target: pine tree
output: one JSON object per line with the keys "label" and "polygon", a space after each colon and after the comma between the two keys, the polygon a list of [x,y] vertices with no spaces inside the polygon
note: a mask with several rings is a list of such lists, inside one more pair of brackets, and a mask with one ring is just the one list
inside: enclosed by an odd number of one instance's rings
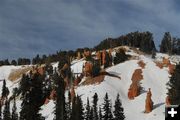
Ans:
{"label": "pine tree", "polygon": [[7,58],[4,62],[4,65],[10,65],[9,60]]}
{"label": "pine tree", "polygon": [[16,102],[15,96],[13,101],[14,103],[13,104],[12,111],[11,120],[18,120],[18,115],[16,109],[17,111]]}
{"label": "pine tree", "polygon": [[97,108],[98,96],[96,92],[93,97],[93,120],[98,120],[98,112]]}
{"label": "pine tree", "polygon": [[68,102],[65,101],[64,116],[64,120],[69,120],[68,111]]}
{"label": "pine tree", "polygon": [[104,98],[103,110],[104,112],[103,119],[106,120],[111,120],[112,118],[111,105],[111,103],[108,97],[108,96],[107,92]]}
{"label": "pine tree", "polygon": [[17,64],[16,60],[12,60],[11,62],[11,66],[12,65],[16,66]]}
{"label": "pine tree", "polygon": [[4,78],[3,83],[2,92],[1,96],[2,98],[6,98],[9,93],[9,91],[7,87],[6,86],[6,80]]}
{"label": "pine tree", "polygon": [[153,48],[152,53],[152,58],[155,59],[156,57],[156,52]]}
{"label": "pine tree", "polygon": [[30,77],[29,79],[28,75],[23,74],[19,84],[19,89],[18,94],[22,93],[20,94],[22,94],[22,98],[30,88]]}
{"label": "pine tree", "polygon": [[[22,108],[20,112],[20,120],[25,120],[23,119],[30,120],[39,120],[44,119],[39,112],[40,108],[44,102],[42,88],[42,80],[43,80],[41,76],[39,76],[41,75],[37,73],[35,74],[34,74],[32,78],[30,78],[27,76],[25,77],[28,82],[28,84],[27,88],[23,89],[22,93],[22,98],[21,98],[23,102],[22,102],[21,106]],[[25,86],[21,87],[24,88],[24,87]]]}
{"label": "pine tree", "polygon": [[122,105],[119,94],[118,93],[116,100],[115,101],[114,110],[115,108],[114,112],[113,112],[115,117],[114,120],[124,120],[125,119],[124,112],[123,113],[124,109],[123,110]]}
{"label": "pine tree", "polygon": [[[112,111],[110,111],[109,116],[109,120],[113,120],[114,118],[113,119],[113,115]],[[110,110],[112,110],[112,104],[110,104]]]}
{"label": "pine tree", "polygon": [[72,102],[72,109],[71,116],[70,120],[75,120],[75,119],[77,115],[76,116],[77,111],[76,113],[76,106],[77,108],[76,103],[76,96],[74,96],[74,98]]}
{"label": "pine tree", "polygon": [[160,46],[160,52],[165,53],[171,54],[172,52],[172,45],[173,47],[172,43],[173,45],[173,40],[170,33],[169,32],[165,32],[165,33]]}
{"label": "pine tree", "polygon": [[68,94],[68,98],[66,103],[65,101],[65,113],[64,117],[65,115],[64,119],[66,120],[70,120],[71,116],[71,109],[72,111],[71,106],[71,95],[69,90]]}
{"label": "pine tree", "polygon": [[90,111],[90,118],[88,119],[93,120],[93,108],[91,106]]}
{"label": "pine tree", "polygon": [[71,98],[71,94],[69,90],[68,95],[68,107],[69,113],[68,111],[69,115],[69,119],[72,111],[72,109]]}
{"label": "pine tree", "polygon": [[89,98],[87,98],[87,103],[86,107],[85,118],[86,120],[90,120],[90,111],[91,111],[90,107]]}
{"label": "pine tree", "polygon": [[10,107],[10,102],[7,100],[6,99],[5,104],[3,114],[3,120],[11,120]]}
{"label": "pine tree", "polygon": [[176,64],[176,68],[170,79],[171,80],[167,83],[168,87],[168,91],[167,95],[169,96],[171,104],[173,105],[177,105],[180,104],[180,62],[177,66]]}
{"label": "pine tree", "polygon": [[101,107],[99,107],[99,120],[102,120],[102,116],[103,118],[102,114]]}
{"label": "pine tree", "polygon": [[76,109],[77,107],[76,111],[77,113],[76,112],[76,116],[75,120],[84,120],[84,110],[82,101],[80,97],[80,96],[77,95],[76,100],[76,107],[77,105]]}
{"label": "pine tree", "polygon": [[55,88],[57,95],[56,103],[55,112],[55,120],[64,120],[65,112],[65,95],[64,97],[65,90],[64,81],[62,77],[58,75],[57,71],[53,76],[53,79],[55,82],[56,87]]}

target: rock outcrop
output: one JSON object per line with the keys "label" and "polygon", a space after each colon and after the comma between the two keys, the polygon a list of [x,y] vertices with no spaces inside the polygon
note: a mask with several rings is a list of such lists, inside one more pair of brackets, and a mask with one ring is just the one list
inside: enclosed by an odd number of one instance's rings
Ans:
{"label": "rock outcrop", "polygon": [[133,74],[132,77],[132,79],[130,79],[134,82],[139,81],[143,79],[142,70],[143,69],[136,69]]}
{"label": "rock outcrop", "polygon": [[128,97],[131,101],[132,100],[139,95],[140,95],[141,86],[140,85],[139,81],[135,81],[137,82],[132,82],[132,84],[131,84],[129,89],[128,92]]}
{"label": "rock outcrop", "polygon": [[153,109],[153,102],[151,98],[152,96],[151,89],[149,87],[149,91],[147,93],[145,104],[145,113],[150,113]]}

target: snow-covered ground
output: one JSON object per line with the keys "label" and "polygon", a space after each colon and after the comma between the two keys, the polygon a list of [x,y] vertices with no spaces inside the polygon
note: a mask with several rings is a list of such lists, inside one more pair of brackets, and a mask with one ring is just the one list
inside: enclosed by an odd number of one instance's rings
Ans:
{"label": "snow-covered ground", "polygon": [[[121,77],[121,81],[117,78],[106,76],[104,81],[101,84],[84,86],[80,86],[75,90],[76,94],[80,95],[85,105],[88,96],[91,102],[92,101],[92,97],[94,93],[98,93],[99,99],[98,105],[102,105],[105,94],[107,92],[113,104],[118,92],[120,94],[126,118],[126,120],[161,120],[165,119],[165,99],[167,91],[166,88],[166,84],[169,80],[169,76],[167,68],[159,69],[151,58],[141,55],[140,60],[143,60],[146,65],[144,70],[143,68],[143,80],[141,81],[141,85],[143,88],[143,92],[137,97],[133,100],[129,100],[127,96],[128,90],[130,85],[132,81],[131,82],[132,75],[135,69],[140,68],[137,64],[139,60],[131,60],[125,62],[109,68],[106,70],[110,73],[112,73]],[[147,114],[144,113],[145,107],[146,92],[150,87],[152,91],[152,99],[154,103],[154,109],[151,113]],[[51,102],[48,104],[43,106],[42,108],[44,109],[41,113],[48,118],[47,119],[47,120],[51,120],[53,116],[48,113],[52,113],[54,104],[55,103]],[[80,61],[73,64],[72,70],[80,72],[77,70],[77,65],[81,69],[83,61]]]}
{"label": "snow-covered ground", "polygon": [[[88,96],[91,102],[92,101],[92,97],[94,93],[98,93],[99,100],[97,104],[102,105],[105,94],[107,92],[112,102],[112,106],[118,92],[120,95],[120,97],[122,101],[122,105],[123,105],[126,118],[126,120],[161,120],[165,119],[165,99],[167,91],[166,87],[166,83],[168,82],[170,76],[168,73],[168,69],[166,68],[160,69],[149,56],[139,55],[140,60],[143,60],[146,65],[144,69],[142,69],[143,73],[143,80],[141,81],[141,85],[143,88],[143,92],[137,97],[133,100],[129,100],[127,96],[128,90],[130,85],[132,81],[131,80],[133,73],[135,69],[139,68],[141,67],[137,64],[139,60],[130,60],[120,64],[111,67],[106,70],[107,71],[121,77],[121,81],[120,79],[108,76],[105,76],[105,80],[102,83],[94,85],[81,86],[81,85],[75,89],[76,93],[76,94],[80,95],[85,105]],[[6,79],[7,83],[7,86],[11,88],[11,89],[18,85],[16,84],[11,83],[13,82],[8,81],[8,77],[11,71],[11,70],[20,68],[22,66],[2,66],[4,67],[0,67],[0,80]],[[146,92],[150,87],[152,91],[152,99],[154,103],[154,108],[152,112],[148,114],[144,114],[145,106]],[[53,120],[54,115],[53,114],[54,106],[54,102],[50,101],[47,105],[43,105],[41,113],[46,117],[46,120]],[[79,60],[76,60],[72,62],[72,64],[71,68],[74,73],[78,73],[82,72],[82,68],[85,61],[83,59]],[[163,57],[169,55],[158,53],[157,56],[157,60],[159,60]],[[171,57],[171,60],[176,62],[178,61],[180,57],[178,56],[174,56],[176,57]],[[20,102],[19,100],[17,104],[18,110],[19,112],[20,110]],[[54,62],[53,67],[57,67],[59,63],[55,63]],[[129,54],[138,56],[138,54],[129,52]],[[2,88],[2,82],[0,82],[0,88]]]}

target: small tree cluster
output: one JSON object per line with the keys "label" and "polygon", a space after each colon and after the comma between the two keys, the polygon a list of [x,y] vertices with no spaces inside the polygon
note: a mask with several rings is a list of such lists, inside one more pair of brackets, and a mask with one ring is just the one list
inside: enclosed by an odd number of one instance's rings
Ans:
{"label": "small tree cluster", "polygon": [[179,56],[180,52],[180,39],[178,38],[173,38],[170,33],[171,32],[165,32],[164,36],[161,42],[160,48],[160,52],[164,53],[173,54],[178,54]]}
{"label": "small tree cluster", "polygon": [[39,112],[41,105],[43,105],[45,97],[43,96],[42,85],[43,85],[42,82],[44,79],[44,77],[37,73],[36,73],[31,76],[27,75],[23,75],[22,79],[20,83],[20,87],[19,91],[20,91],[22,98],[21,96],[22,101],[20,115],[20,120],[42,120],[43,118]]}
{"label": "small tree cluster", "polygon": [[176,68],[170,79],[171,80],[167,83],[168,87],[168,91],[167,95],[169,96],[171,104],[174,105],[179,105],[180,103],[180,65],[179,63],[176,67]]}
{"label": "small tree cluster", "polygon": [[143,51],[143,52],[150,53],[154,49],[156,49],[155,46],[153,38],[153,34],[152,33],[148,31],[144,32],[140,32],[136,31],[137,32],[132,32],[125,35],[123,35],[117,38],[109,38],[104,40],[98,45],[93,48],[96,50],[100,50],[112,48],[119,46],[123,46],[124,45],[132,47],[136,47]]}

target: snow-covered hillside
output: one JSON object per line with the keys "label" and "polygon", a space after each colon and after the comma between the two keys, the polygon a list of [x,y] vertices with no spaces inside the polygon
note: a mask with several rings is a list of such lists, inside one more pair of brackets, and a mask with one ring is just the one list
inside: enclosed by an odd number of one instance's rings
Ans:
{"label": "snow-covered hillside", "polygon": [[[122,101],[122,106],[124,107],[125,117],[126,115],[126,120],[161,120],[165,119],[165,100],[167,91],[166,88],[166,84],[168,81],[170,76],[168,72],[168,68],[164,67],[165,68],[161,69],[155,64],[154,59],[152,59],[148,56],[144,55],[139,55],[131,52],[128,54],[134,54],[140,58],[137,60],[129,60],[125,62],[111,67],[105,70],[108,72],[116,75],[122,78],[120,79],[108,76],[105,76],[104,80],[102,83],[93,85],[85,85],[87,86],[79,85],[75,90],[76,94],[80,95],[85,104],[88,96],[91,102],[92,101],[92,97],[94,93],[98,93],[99,100],[97,104],[102,105],[105,94],[107,92],[113,104],[118,92],[120,95],[120,97]],[[132,82],[131,77],[132,79],[133,72],[137,69],[142,69],[143,80],[141,80],[141,85],[143,89],[143,90],[140,95],[133,100],[129,100],[127,95],[129,87]],[[8,74],[9,76],[11,70],[13,69],[17,69],[21,66],[18,67],[12,66],[3,66],[5,67],[0,67],[0,80],[2,79],[6,79],[7,81],[8,87],[17,86],[17,84],[13,84],[12,82],[8,81]],[[154,103],[154,108],[152,112],[147,114],[144,113],[145,107],[145,103],[146,95],[148,88],[151,88],[152,92],[152,99]],[[46,120],[53,120],[54,101],[50,101],[47,105],[43,105],[41,113],[46,117]],[[73,72],[77,73],[82,72],[82,67],[84,63],[83,59],[74,61],[73,62],[71,67]],[[143,69],[138,65],[138,61],[139,61],[142,60],[146,65],[144,69]],[[160,58],[165,55],[158,52],[157,56],[157,60],[160,60]],[[178,60],[179,56],[175,57],[174,56],[172,60]],[[18,101],[18,112],[20,109],[20,101]],[[57,63],[56,62],[53,66],[53,67],[57,67]],[[0,82],[0,89],[2,85],[2,82]]]}
{"label": "snow-covered hillside", "polygon": [[[162,69],[156,66],[152,59],[148,58],[144,56],[140,56],[140,59],[144,61],[146,65],[145,69],[143,69],[143,74],[144,78],[141,83],[142,83],[143,90],[144,92],[133,100],[129,100],[127,96],[128,90],[131,83],[131,78],[133,73],[135,69],[140,68],[137,64],[139,60],[130,60],[112,67],[107,69],[108,72],[111,73],[115,74],[121,77],[121,81],[117,78],[106,76],[104,81],[100,84],[95,85],[81,86],[81,85],[75,90],[77,94],[81,96],[85,104],[88,96],[91,101],[92,101],[92,97],[94,93],[98,93],[99,97],[99,105],[101,105],[106,92],[108,93],[112,101],[114,101],[116,97],[117,93],[119,93],[121,97],[122,102],[124,109],[126,120],[160,120],[165,118],[165,113],[164,115],[165,107],[166,88],[166,84],[169,79],[169,76],[168,71],[166,68]],[[146,92],[149,88],[153,89],[152,90],[152,99],[154,103],[154,109],[151,113],[147,114],[144,113],[145,107]],[[45,105],[41,108],[45,109],[42,112],[44,116],[46,116],[48,120],[51,120],[53,116],[49,114],[53,111],[54,102],[51,102],[47,105]],[[76,63],[77,65],[81,65],[82,60]]]}

